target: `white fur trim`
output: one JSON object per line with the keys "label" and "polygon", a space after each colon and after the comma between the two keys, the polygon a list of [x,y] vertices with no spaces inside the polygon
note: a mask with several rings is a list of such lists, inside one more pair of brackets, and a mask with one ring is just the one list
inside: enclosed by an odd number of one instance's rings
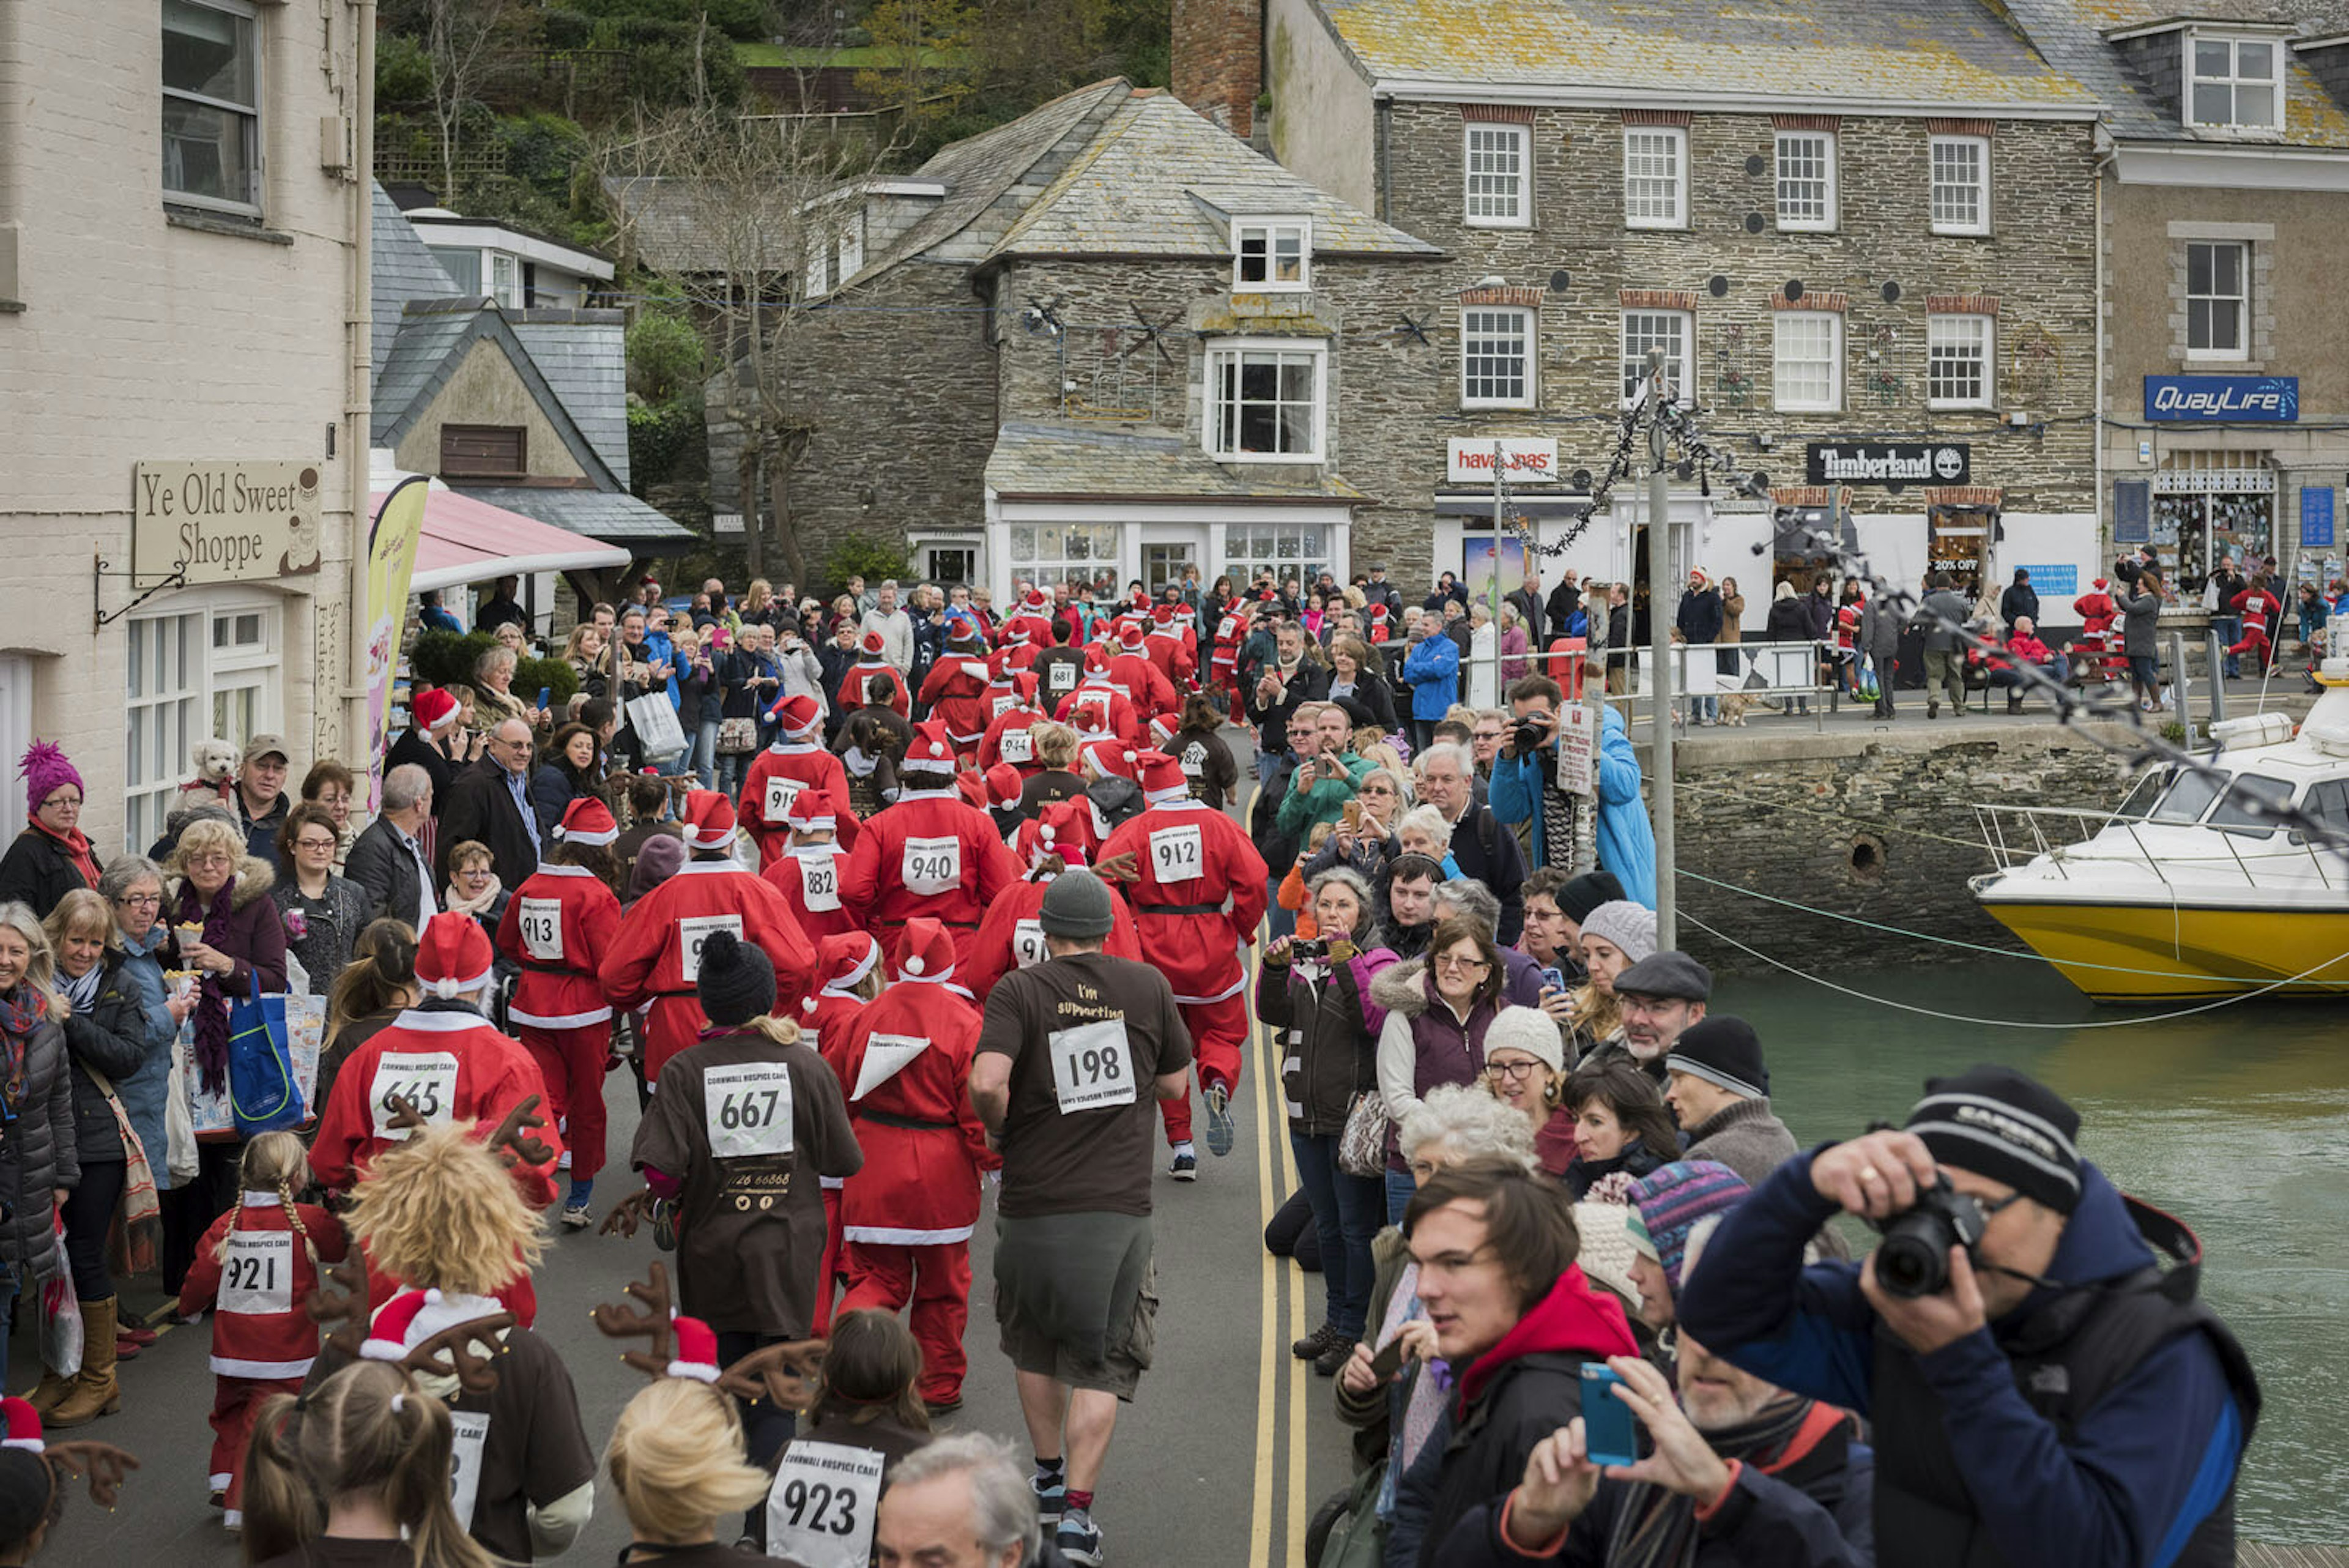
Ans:
{"label": "white fur trim", "polygon": [[669,1376],[692,1379],[714,1386],[719,1380],[720,1371],[717,1366],[708,1364],[673,1361],[667,1365],[667,1371]]}
{"label": "white fur trim", "polygon": [[974,1226],[968,1226],[931,1231],[856,1226],[843,1227],[843,1240],[883,1245],[916,1246],[949,1244],[968,1241],[973,1233]]}
{"label": "white fur trim", "polygon": [[[540,865],[535,874],[547,876],[593,877],[595,874],[586,867],[566,863],[549,863]],[[575,843],[589,842],[584,839],[574,838],[568,841]]]}
{"label": "white fur trim", "polygon": [[490,983],[493,971],[486,970],[472,978],[442,976],[426,981],[419,976],[419,983],[429,995],[439,1000],[449,1001],[481,991]]}
{"label": "white fur trim", "polygon": [[409,1010],[399,1013],[393,1023],[395,1027],[429,1033],[459,1033],[477,1030],[493,1030],[493,1026],[487,1018],[479,1014]]}
{"label": "white fur trim", "polygon": [[608,1005],[578,1013],[561,1015],[542,1015],[529,1012],[510,1004],[507,1015],[515,1023],[547,1029],[565,1029],[582,1027],[607,1021],[613,1016],[613,1009]]}
{"label": "white fur trim", "polygon": [[619,835],[616,828],[602,832],[576,832],[564,830],[558,825],[555,835],[565,843],[591,846],[607,846],[615,842]]}

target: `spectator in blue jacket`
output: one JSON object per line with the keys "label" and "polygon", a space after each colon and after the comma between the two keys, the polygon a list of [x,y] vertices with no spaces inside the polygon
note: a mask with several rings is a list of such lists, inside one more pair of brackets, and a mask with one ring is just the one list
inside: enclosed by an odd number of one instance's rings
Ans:
{"label": "spectator in blue jacket", "polygon": [[423,629],[442,630],[462,634],[464,628],[457,617],[442,604],[442,590],[428,589],[419,594],[419,625]]}
{"label": "spectator in blue jacket", "polygon": [[[1679,1310],[1685,1333],[1749,1373],[1868,1417],[1878,1441],[1873,1527],[1885,1563],[1930,1568],[1999,1563],[2013,1568],[2221,1568],[2233,1563],[2235,1474],[2259,1414],[2260,1391],[2238,1341],[2194,1293],[2200,1250],[2182,1224],[2124,1198],[2076,1149],[2077,1113],[2047,1088],[2011,1068],[1987,1065],[1930,1081],[1904,1131],[1881,1131],[1788,1160],[1723,1222],[1685,1282]],[[1889,1290],[1878,1251],[1864,1263],[1804,1263],[1804,1245],[1839,1210],[1878,1223],[1952,1195],[1974,1207],[1980,1239],[1948,1250],[1941,1287],[1919,1295]],[[2178,1263],[2165,1275],[2155,1260],[2157,1245]]]}
{"label": "spectator in blue jacket", "polygon": [[1457,643],[1443,632],[1440,618],[1432,611],[1411,614],[1406,625],[1409,645],[1400,678],[1411,690],[1412,739],[1414,752],[1423,751],[1433,742],[1434,726],[1458,700],[1460,654]]}

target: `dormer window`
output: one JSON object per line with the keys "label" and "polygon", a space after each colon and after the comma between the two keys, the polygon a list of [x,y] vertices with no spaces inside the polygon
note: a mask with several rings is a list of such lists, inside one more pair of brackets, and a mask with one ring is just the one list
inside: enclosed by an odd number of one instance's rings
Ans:
{"label": "dormer window", "polygon": [[1309,220],[1301,218],[1235,219],[1232,226],[1235,258],[1233,287],[1237,292],[1296,291],[1309,288],[1311,242]]}
{"label": "dormer window", "polygon": [[2197,128],[2272,131],[2282,128],[2283,99],[2281,40],[2271,38],[2229,37],[2190,33],[2187,40],[2189,79],[2187,124]]}

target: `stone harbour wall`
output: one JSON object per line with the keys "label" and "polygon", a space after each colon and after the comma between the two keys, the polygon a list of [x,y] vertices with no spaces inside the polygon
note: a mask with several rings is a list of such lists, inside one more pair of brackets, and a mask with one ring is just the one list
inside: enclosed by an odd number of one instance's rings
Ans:
{"label": "stone harbour wall", "polygon": [[[1808,909],[2011,950],[2021,944],[1979,908],[1967,887],[1968,877],[1992,868],[1976,803],[2108,808],[2120,800],[2127,784],[2112,756],[2058,726],[1964,724],[1929,729],[1921,720],[1912,727],[1863,734],[1711,734],[1677,752],[1675,809],[1682,946],[1721,973],[1768,973],[1770,965],[1698,929],[1691,919],[1809,973],[1831,975],[1843,965],[1950,961],[1967,956],[1959,949],[1896,936],[1805,910]],[[1796,909],[1731,890],[1744,888],[1806,907]],[[1757,724],[1800,723],[1761,717]]]}

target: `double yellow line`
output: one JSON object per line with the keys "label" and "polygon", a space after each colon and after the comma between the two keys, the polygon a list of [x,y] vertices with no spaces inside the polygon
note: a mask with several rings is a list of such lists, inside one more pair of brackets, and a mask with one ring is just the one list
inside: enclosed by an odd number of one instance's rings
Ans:
{"label": "double yellow line", "polygon": [[[1289,1354],[1280,1331],[1279,1294],[1283,1273],[1289,1273],[1288,1337],[1305,1334],[1307,1281],[1287,1260],[1278,1259],[1259,1242],[1261,1298],[1257,1425],[1250,1542],[1250,1568],[1302,1563],[1308,1514],[1305,1408],[1308,1386],[1306,1364]],[[1252,1030],[1248,1046],[1255,1055],[1257,1167],[1262,1223],[1268,1228],[1282,1198],[1298,1188],[1299,1176],[1288,1137],[1279,1066],[1282,1047],[1278,1030]],[[1274,1476],[1280,1446],[1276,1410],[1280,1369],[1287,1367],[1287,1490],[1283,1535],[1287,1550],[1276,1555],[1274,1549]]]}

